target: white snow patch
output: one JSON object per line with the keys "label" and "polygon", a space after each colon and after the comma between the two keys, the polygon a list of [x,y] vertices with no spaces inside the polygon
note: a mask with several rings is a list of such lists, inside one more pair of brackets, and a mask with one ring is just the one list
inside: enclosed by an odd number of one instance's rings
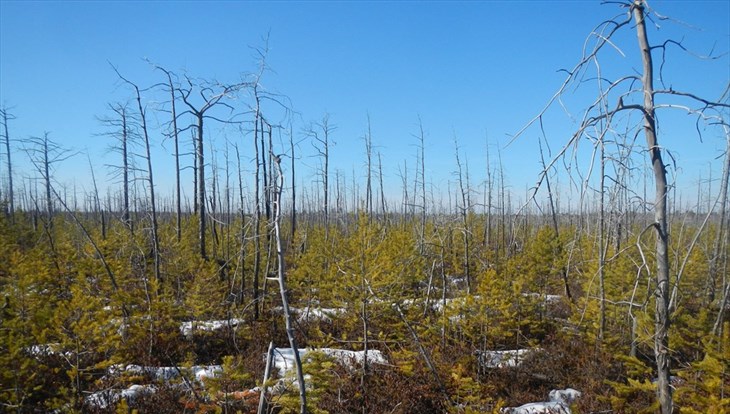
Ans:
{"label": "white snow patch", "polygon": [[505,414],[571,414],[571,409],[561,402],[540,402],[538,403],[531,403],[525,404],[519,407],[510,407],[504,408],[500,411]]}
{"label": "white snow patch", "polygon": [[344,308],[329,308],[307,307],[303,308],[290,308],[293,312],[297,314],[297,321],[301,323],[306,322],[318,321],[330,323],[332,319],[346,312]]}
{"label": "white snow patch", "polygon": [[109,389],[93,393],[85,399],[86,403],[91,407],[106,409],[123,399],[131,402],[135,400],[137,397],[156,392],[156,387],[149,385],[139,385],[135,384],[126,389]]}
{"label": "white snow patch", "polygon": [[41,357],[54,355],[59,354],[60,344],[56,343],[50,343],[46,344],[40,344],[34,345],[24,348],[24,351],[30,355],[36,357]]}
{"label": "white snow patch", "polygon": [[225,329],[230,326],[232,328],[244,323],[242,319],[231,318],[233,319],[221,320],[197,321],[192,321],[182,322],[180,326],[180,331],[184,336],[189,337],[196,331],[200,331],[213,332]]}
{"label": "white snow patch", "polygon": [[548,396],[548,402],[538,402],[525,404],[519,407],[506,407],[500,411],[505,414],[572,414],[569,405],[581,396],[581,392],[571,388],[561,390],[551,390]]}
{"label": "white snow patch", "polygon": [[566,404],[570,404],[577,400],[581,396],[581,392],[577,390],[570,388],[560,390],[551,390],[548,396],[548,400],[552,402],[562,402]]}
{"label": "white snow patch", "polygon": [[154,381],[167,382],[179,377],[181,373],[187,376],[194,376],[197,381],[202,382],[207,378],[215,377],[223,371],[221,365],[193,366],[189,368],[183,367],[165,367],[143,366],[131,364],[129,365],[114,365],[108,368],[107,372],[110,376],[115,377],[125,373],[133,375],[146,375],[151,377]]}
{"label": "white snow patch", "polygon": [[[306,306],[302,308],[290,307],[291,315],[296,315],[296,319],[299,323],[320,321],[321,322],[331,323],[333,318],[334,318],[345,313],[347,309],[341,308],[326,308]],[[278,313],[283,313],[283,307],[279,306],[272,308],[272,310]]]}
{"label": "white snow patch", "polygon": [[[330,348],[318,348],[316,349],[298,349],[301,361],[305,359],[305,355],[310,352],[320,352],[326,355],[345,367],[351,369],[355,367],[355,364],[360,364],[364,363],[365,351],[354,351]],[[291,370],[295,369],[295,362],[293,348],[275,348],[274,351],[273,365],[278,372],[279,377],[283,377]],[[382,364],[387,364],[387,361],[380,350],[368,350],[367,357],[369,363]]]}
{"label": "white snow patch", "polygon": [[510,350],[494,351],[490,350],[484,351],[477,351],[478,359],[479,363],[485,368],[510,368],[519,366],[526,357],[531,353],[535,351],[534,349],[518,349],[516,350]]}

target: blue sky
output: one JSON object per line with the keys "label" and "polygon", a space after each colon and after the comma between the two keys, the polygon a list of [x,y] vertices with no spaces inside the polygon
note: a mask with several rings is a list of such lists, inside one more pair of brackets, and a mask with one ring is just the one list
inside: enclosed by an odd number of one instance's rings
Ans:
{"label": "blue sky", "polygon": [[[385,178],[390,195],[400,191],[399,167],[415,168],[416,134],[419,115],[426,132],[427,179],[444,193],[455,176],[454,137],[469,164],[472,184],[478,186],[484,177],[487,138],[492,157],[500,150],[509,184],[519,194],[534,183],[540,169],[537,142],[540,130],[532,129],[508,147],[509,137],[537,114],[565,78],[558,70],[572,67],[579,57],[586,37],[597,24],[625,12],[614,5],[602,5],[597,1],[367,2],[24,2],[0,0],[0,100],[18,118],[9,125],[17,149],[23,139],[49,131],[51,138],[65,147],[89,152],[99,180],[111,182],[103,165],[116,163],[97,117],[108,115],[107,103],[128,100],[131,92],[118,82],[109,62],[142,87],[164,80],[143,58],[149,59],[178,73],[232,84],[258,67],[255,51],[268,33],[268,72],[261,83],[267,90],[287,96],[295,112],[293,127],[296,139],[302,139],[301,128],[328,113],[337,129],[333,135],[332,166],[347,175],[364,175],[364,137],[370,115],[374,148],[382,153]],[[725,54],[712,62],[671,50],[665,76],[673,86],[716,99],[730,81],[730,1],[653,1],[649,4],[662,14],[682,21],[657,21],[662,28],[650,30],[651,40],[682,39],[684,45],[698,54]],[[694,123],[684,115],[668,115],[660,141],[677,156],[681,187],[691,192],[699,174],[718,176],[724,137],[710,129],[701,144],[693,133]],[[625,57],[616,52],[608,53],[601,65],[606,74],[637,71],[635,33],[630,29],[616,40]],[[160,131],[153,131],[154,160],[159,193],[171,194],[173,183],[171,145],[162,146]],[[577,124],[558,109],[545,118],[547,138],[553,150],[560,148]],[[78,156],[58,166],[56,180],[89,188],[87,157]],[[240,140],[244,158],[251,156],[252,146],[233,130],[210,124],[208,135],[222,151],[225,140]],[[303,183],[311,183],[316,162],[310,143],[301,142],[298,174]],[[589,86],[566,96],[567,109],[576,117],[596,94]],[[15,150],[19,176],[32,174],[20,149]],[[152,106],[165,95],[148,93],[145,102]]]}

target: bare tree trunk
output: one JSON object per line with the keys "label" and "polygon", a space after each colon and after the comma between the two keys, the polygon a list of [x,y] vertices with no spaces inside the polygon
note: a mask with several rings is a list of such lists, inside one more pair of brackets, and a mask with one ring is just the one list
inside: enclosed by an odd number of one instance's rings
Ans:
{"label": "bare tree trunk", "polygon": [[381,214],[385,220],[387,210],[386,205],[386,200],[384,192],[384,182],[382,168],[382,161],[381,154],[382,153],[378,152],[378,168],[379,180],[381,208]]}
{"label": "bare tree trunk", "polygon": [[91,178],[92,178],[93,194],[93,211],[95,215],[99,213],[101,221],[101,226],[102,240],[106,238],[105,230],[104,225],[104,218],[103,211],[101,205],[97,183],[95,177],[94,169],[90,157],[87,153],[87,158],[89,163]]}
{"label": "bare tree trunk", "polygon": [[122,222],[128,227],[132,233],[134,232],[130,214],[129,199],[129,156],[128,152],[129,134],[129,127],[127,121],[126,108],[123,106],[119,106],[118,109],[121,113],[120,113],[122,124],[122,143],[123,193],[123,204]]}
{"label": "bare tree trunk", "polygon": [[667,221],[667,187],[666,172],[656,132],[656,121],[654,104],[653,75],[653,62],[644,19],[645,5],[642,0],[635,0],[632,11],[636,25],[638,40],[643,66],[642,83],[644,98],[643,106],[644,122],[644,131],[653,169],[655,185],[654,227],[656,231],[656,286],[655,297],[656,301],[654,351],[657,368],[658,383],[657,396],[662,414],[671,414],[673,410],[673,405],[670,381],[669,334],[670,321],[669,306],[669,260],[668,253],[669,237]]}
{"label": "bare tree trunk", "polygon": [[8,113],[6,108],[1,108],[0,113],[3,121],[5,145],[7,160],[8,186],[8,217],[12,223],[14,220],[14,197],[13,184],[12,167],[10,145],[10,138],[8,130],[8,120],[12,120],[16,118]]}
{"label": "bare tree trunk", "polygon": [[278,278],[283,309],[284,313],[287,336],[294,355],[297,378],[300,396],[300,413],[303,414],[307,413],[305,380],[303,373],[301,360],[299,355],[298,348],[292,321],[292,317],[288,302],[285,271],[284,253],[282,247],[280,230],[281,208],[281,196],[284,180],[279,157],[275,155],[273,168],[275,164],[278,183],[272,183],[276,188],[273,189],[275,198],[273,203],[275,211],[274,220],[274,226],[278,267]]}
{"label": "bare tree trunk", "polygon": [[606,325],[606,306],[605,283],[605,266],[606,250],[604,246],[605,230],[605,210],[604,206],[605,192],[605,146],[602,137],[598,144],[600,147],[600,186],[599,227],[599,238],[598,242],[599,250],[599,266],[598,270],[600,302],[599,331],[599,340],[603,342]]}
{"label": "bare tree trunk", "polygon": [[[161,282],[159,244],[158,227],[155,195],[153,174],[150,147],[148,129],[146,121],[146,113],[141,101],[141,95],[138,86],[125,78],[117,71],[118,77],[134,88],[139,114],[139,119],[145,146],[148,172],[147,181],[149,186],[152,220],[152,235],[155,279],[159,282]],[[161,289],[161,284],[157,288]]]}
{"label": "bare tree trunk", "polygon": [[273,362],[273,355],[274,351],[273,342],[270,342],[267,353],[265,370],[259,399],[259,403],[258,407],[257,414],[266,414],[266,399],[265,395],[267,390],[267,384],[266,384],[269,379],[271,367]]}
{"label": "bare tree trunk", "polygon": [[197,143],[197,139],[195,135],[195,130],[191,130],[191,135],[193,147],[193,214],[196,215],[198,214],[198,204],[199,206],[197,189],[198,187],[198,172]]}
{"label": "bare tree trunk", "polygon": [[[720,190],[720,219],[718,227],[718,231],[713,249],[713,255],[710,264],[711,283],[713,292],[716,282],[714,274],[724,274],[717,271],[723,267],[720,262],[724,255],[721,252],[723,245],[723,236],[727,237],[725,227],[728,193],[728,189],[730,174],[730,131],[726,125],[725,128],[727,147],[725,153],[725,162]],[[730,283],[728,283],[727,278],[723,277],[722,289],[723,293],[717,318],[713,327],[713,334],[720,335],[724,320],[724,316],[728,303],[730,292]],[[727,260],[727,256],[723,259]]]}
{"label": "bare tree trunk", "polygon": [[44,170],[43,177],[45,181],[46,189],[46,217],[47,219],[46,226],[49,231],[53,226],[53,205],[51,195],[50,163],[49,158],[49,144],[48,133],[46,132],[42,141],[43,149],[43,168]]}
{"label": "bare tree trunk", "polygon": [[206,223],[207,219],[206,214],[205,177],[205,171],[203,137],[203,122],[204,118],[202,112],[197,112],[197,142],[196,147],[198,171],[198,190],[198,199],[199,203],[198,207],[199,215],[199,252],[202,259],[207,259],[206,248]]}
{"label": "bare tree trunk", "polygon": [[[462,222],[462,233],[464,245],[464,275],[466,282],[467,294],[471,294],[470,253],[470,233],[468,221],[468,213],[470,206],[468,200],[468,191],[464,184],[461,161],[460,160],[458,143],[455,136],[454,140],[456,160],[458,169],[458,178],[461,202],[461,207],[458,207],[458,200],[457,205]],[[467,179],[467,187],[468,185],[468,177]]]}
{"label": "bare tree trunk", "polygon": [[[189,113],[195,117],[196,122],[194,126],[197,133],[195,139],[196,143],[195,147],[197,159],[197,198],[199,210],[199,252],[202,259],[207,260],[206,243],[206,223],[207,219],[206,212],[205,178],[204,143],[204,121],[206,112],[220,104],[222,99],[230,92],[240,88],[240,85],[235,85],[222,87],[219,93],[207,96],[201,91],[200,95],[203,99],[203,103],[198,107],[194,106],[190,99],[193,89],[193,82],[188,77],[187,81],[189,88],[184,90],[177,88],[182,100],[189,109]],[[203,90],[212,91],[211,87],[204,87]]]}
{"label": "bare tree trunk", "polygon": [[372,175],[372,146],[371,125],[369,113],[367,119],[368,123],[368,127],[367,132],[365,139],[366,151],[366,165],[367,169],[366,174],[366,207],[365,209],[368,215],[368,220],[370,220],[372,216],[372,210],[373,206],[372,199],[373,198],[372,191],[371,177]]}
{"label": "bare tree trunk", "polygon": [[236,295],[238,305],[242,304],[245,290],[245,263],[246,241],[246,225],[244,209],[244,197],[242,173],[240,162],[240,156],[238,146],[235,145],[236,156],[237,160],[238,182],[239,188],[240,217],[241,221],[240,228],[240,242],[239,261],[237,269],[240,269],[240,274],[241,280],[239,286],[240,286]]}
{"label": "bare tree trunk", "polygon": [[419,254],[423,256],[425,249],[425,235],[426,221],[427,217],[426,194],[425,171],[425,136],[422,123],[419,116],[419,148],[420,170],[421,204],[421,212],[419,234]]}
{"label": "bare tree trunk", "polygon": [[254,318],[254,320],[258,320],[260,307],[259,300],[259,285],[261,262],[261,218],[260,173],[261,165],[259,161],[259,149],[258,142],[259,124],[258,119],[259,115],[257,111],[256,115],[254,132],[255,162],[256,166],[255,171],[255,192],[254,196],[255,210],[255,238],[254,236],[255,250],[253,284]]}
{"label": "bare tree trunk", "polygon": [[159,68],[167,75],[168,81],[168,85],[170,92],[171,111],[172,123],[172,134],[174,141],[174,148],[176,184],[176,233],[177,241],[181,242],[181,192],[180,165],[179,140],[178,133],[176,103],[175,90],[170,72],[162,68]]}
{"label": "bare tree trunk", "polygon": [[291,163],[291,171],[292,205],[291,218],[290,241],[290,245],[293,245],[295,239],[297,223],[297,214],[296,194],[295,171],[295,147],[293,139],[293,132],[290,127],[289,135],[290,135]]}

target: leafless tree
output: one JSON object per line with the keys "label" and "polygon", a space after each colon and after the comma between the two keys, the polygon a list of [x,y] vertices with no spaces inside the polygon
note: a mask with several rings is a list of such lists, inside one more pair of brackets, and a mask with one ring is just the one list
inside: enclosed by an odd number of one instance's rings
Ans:
{"label": "leafless tree", "polygon": [[111,165],[114,171],[114,176],[121,176],[122,182],[122,198],[123,202],[121,216],[122,223],[126,226],[133,232],[134,228],[130,213],[130,172],[132,168],[131,159],[132,147],[136,141],[137,137],[133,130],[133,126],[136,122],[135,118],[130,112],[126,104],[118,103],[108,104],[108,109],[114,114],[110,116],[100,117],[99,121],[110,130],[103,133],[103,134],[111,137],[118,142],[111,146],[111,150],[118,153],[121,157],[121,165]]}
{"label": "leafless tree", "polygon": [[179,132],[177,123],[176,96],[177,89],[173,83],[173,73],[160,66],[156,66],[156,68],[162,71],[167,76],[167,87],[170,94],[171,128],[170,136],[173,138],[174,144],[175,169],[176,185],[175,201],[176,215],[176,231],[177,241],[181,242],[181,181],[180,176],[181,172],[180,161]]}
{"label": "leafless tree", "polygon": [[329,114],[325,114],[320,121],[308,128],[305,133],[309,137],[313,140],[312,144],[321,160],[320,172],[324,199],[322,205],[324,217],[325,230],[329,222],[329,165],[330,159],[329,154],[331,142],[330,137],[336,126],[331,124]]}
{"label": "leafless tree", "polygon": [[[197,193],[199,220],[199,254],[203,259],[207,259],[206,244],[206,208],[204,140],[204,120],[211,119],[223,122],[229,122],[206,114],[212,109],[218,106],[223,106],[233,109],[222,100],[242,87],[241,83],[231,86],[202,82],[195,86],[192,80],[186,75],[187,87],[178,87],[176,90],[196,122],[180,131],[184,131],[192,127],[195,131],[195,141],[197,176]],[[197,89],[201,104],[196,105],[192,93]]]}
{"label": "leafless tree", "polygon": [[138,85],[124,77],[115,67],[115,72],[122,81],[130,86],[134,91],[138,112],[137,116],[140,124],[141,134],[144,143],[145,151],[145,158],[147,166],[147,175],[146,180],[149,187],[150,198],[151,218],[152,225],[151,229],[152,233],[152,249],[154,260],[154,269],[155,277],[158,282],[162,281],[161,275],[160,262],[159,232],[158,225],[154,180],[150,147],[150,140],[147,122],[146,108],[142,103],[141,92]]}
{"label": "leafless tree", "polygon": [[468,219],[468,214],[471,208],[471,204],[470,200],[469,191],[468,166],[466,169],[466,179],[464,179],[464,173],[459,153],[460,152],[457,139],[454,136],[455,155],[457,166],[457,173],[461,204],[457,200],[457,210],[462,222],[462,232],[464,247],[464,254],[463,258],[464,274],[467,289],[467,293],[471,293],[471,274],[470,270],[471,264],[470,247],[470,236],[471,232]]}
{"label": "leafless tree", "polygon": [[366,150],[366,189],[365,210],[370,218],[372,215],[373,204],[372,183],[372,142],[371,123],[369,113],[367,119],[367,131],[364,139]]}
{"label": "leafless tree", "polygon": [[[657,399],[662,414],[672,414],[673,404],[670,383],[670,363],[669,328],[671,320],[670,278],[668,210],[668,193],[667,171],[663,156],[664,149],[658,144],[657,117],[658,109],[681,110],[697,117],[698,122],[705,120],[707,114],[730,106],[720,102],[715,102],[669,87],[655,90],[654,83],[656,79],[653,53],[661,53],[662,61],[660,71],[665,63],[666,51],[670,46],[685,50],[681,43],[670,39],[653,47],[648,40],[646,19],[653,16],[659,19],[667,19],[653,12],[643,0],[618,2],[628,11],[622,16],[603,22],[591,33],[595,43],[589,42],[579,63],[569,71],[564,83],[548,102],[544,110],[531,120],[516,136],[522,135],[526,128],[542,119],[548,108],[559,101],[569,86],[581,83],[587,78],[586,71],[591,67],[595,68],[598,96],[589,106],[580,121],[580,126],[568,142],[541,173],[536,190],[541,185],[553,164],[566,156],[570,149],[575,148],[581,138],[594,134],[602,137],[620,130],[615,124],[632,119],[621,115],[637,113],[643,120],[627,129],[634,138],[643,132],[655,187],[654,210],[654,219],[641,234],[653,229],[655,236],[655,265],[654,281],[655,317],[654,350],[657,373]],[[607,79],[601,70],[599,52],[607,48],[613,48],[622,54],[614,39],[621,29],[635,27],[642,68],[641,73],[628,75],[614,79]],[[668,99],[677,97],[677,102],[656,104],[655,98],[660,95]],[[594,141],[600,143],[603,139]]]}
{"label": "leafless tree", "polygon": [[0,116],[2,117],[3,127],[3,134],[2,136],[4,140],[7,163],[8,183],[8,207],[7,214],[10,220],[14,220],[14,196],[11,154],[10,143],[11,139],[10,138],[8,126],[8,121],[16,119],[15,116],[9,113],[7,108],[0,108]]}
{"label": "leafless tree", "polygon": [[284,178],[281,167],[281,161],[280,157],[271,153],[274,162],[272,166],[275,170],[276,174],[276,181],[273,183],[274,187],[274,198],[273,202],[274,212],[273,222],[274,226],[274,233],[276,244],[278,279],[283,310],[285,319],[286,331],[290,346],[294,354],[296,373],[300,397],[300,413],[304,414],[307,412],[305,379],[303,374],[301,361],[298,350],[298,347],[294,331],[292,314],[289,305],[287,293],[284,254],[282,245],[280,225],[281,217],[281,198],[284,182]]}

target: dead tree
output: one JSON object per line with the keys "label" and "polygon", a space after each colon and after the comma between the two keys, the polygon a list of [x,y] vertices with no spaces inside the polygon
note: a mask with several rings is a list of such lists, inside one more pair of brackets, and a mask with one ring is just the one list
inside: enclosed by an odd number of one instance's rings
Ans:
{"label": "dead tree", "polygon": [[329,222],[329,152],[331,143],[330,138],[331,133],[336,129],[336,126],[330,124],[330,119],[329,114],[325,114],[321,121],[311,126],[306,130],[305,134],[313,140],[312,144],[321,160],[320,174],[321,178],[323,193],[323,202],[322,206],[324,217],[325,232],[327,238],[327,229]]}
{"label": "dead tree", "polygon": [[137,105],[139,126],[141,130],[141,135],[144,143],[145,151],[145,158],[147,166],[147,175],[146,180],[149,187],[151,212],[152,250],[154,262],[154,269],[155,277],[158,282],[162,282],[160,264],[160,252],[156,203],[154,182],[150,146],[150,141],[147,123],[146,109],[142,103],[140,87],[122,76],[118,70],[114,68],[115,72],[121,80],[133,88]]}
{"label": "dead tree", "polygon": [[290,245],[294,244],[295,234],[296,236],[297,220],[296,184],[295,179],[295,146],[292,129],[290,124],[289,136],[290,140],[291,160],[291,172],[292,204],[291,218],[290,241]]}
{"label": "dead tree", "polygon": [[417,137],[419,142],[418,151],[418,164],[416,180],[416,186],[420,186],[421,205],[419,206],[421,210],[419,233],[419,254],[423,255],[425,251],[425,237],[427,213],[426,198],[425,160],[425,135],[422,122],[419,115],[419,132]]}
{"label": "dead tree", "polygon": [[272,168],[275,168],[276,178],[273,189],[274,197],[273,203],[274,211],[273,223],[274,227],[274,234],[276,242],[277,263],[277,278],[279,285],[285,321],[287,338],[294,355],[297,379],[300,397],[300,413],[303,414],[307,413],[305,379],[303,373],[301,360],[299,355],[297,343],[294,330],[292,314],[289,305],[287,293],[284,254],[282,245],[280,225],[281,217],[281,196],[284,183],[284,177],[281,168],[281,161],[280,156],[271,154],[273,161]]}
{"label": "dead tree", "polygon": [[470,269],[471,265],[470,248],[470,231],[468,219],[468,214],[471,208],[471,203],[469,199],[468,176],[468,165],[466,169],[466,180],[464,180],[464,176],[459,154],[459,147],[455,136],[454,139],[455,155],[458,171],[457,170],[459,188],[460,192],[461,205],[457,202],[457,209],[462,222],[462,232],[464,247],[464,275],[466,283],[467,293],[471,294],[471,276]]}
{"label": "dead tree", "polygon": [[[711,290],[714,291],[716,274],[721,273],[722,266],[721,261],[722,255],[721,251],[723,244],[727,247],[730,231],[724,226],[727,219],[728,188],[730,180],[730,126],[722,125],[725,131],[726,141],[725,160],[720,187],[720,215],[719,224],[715,241],[714,240],[713,254],[711,258],[710,277]],[[723,277],[722,295],[717,318],[713,327],[713,334],[720,335],[724,320],[725,309],[727,309],[730,292],[730,281]],[[725,271],[726,269],[728,257],[725,254]]]}
{"label": "dead tree", "polygon": [[[719,109],[730,107],[726,104],[705,99],[688,92],[670,88],[655,89],[654,59],[653,52],[660,52],[662,59],[660,70],[665,64],[666,50],[672,46],[686,51],[681,43],[670,39],[653,46],[649,43],[646,24],[646,19],[652,12],[643,0],[619,2],[627,11],[623,18],[608,20],[597,27],[591,35],[595,41],[590,49],[586,49],[579,63],[569,71],[564,82],[542,111],[514,136],[521,136],[527,127],[542,120],[550,106],[556,103],[570,86],[582,83],[587,78],[586,73],[591,67],[595,68],[598,96],[585,111],[578,128],[569,141],[541,173],[535,190],[540,187],[551,167],[573,149],[581,139],[596,133],[603,135],[620,133],[636,137],[643,135],[654,181],[655,195],[653,204],[654,219],[641,234],[652,229],[655,236],[654,275],[655,322],[654,333],[654,352],[657,374],[657,399],[662,414],[672,414],[673,405],[670,381],[670,365],[669,330],[671,320],[670,277],[668,211],[668,189],[666,165],[663,160],[663,150],[659,143],[657,129],[658,110],[680,110],[696,117],[698,122],[704,121],[709,113],[719,114]],[[600,59],[605,48],[614,48],[623,54],[615,42],[616,33],[634,28],[636,32],[640,59],[642,63],[642,72],[608,80],[601,71]],[[624,130],[616,125],[622,121],[631,121],[631,117],[615,115],[621,113],[635,113],[641,117],[641,123],[630,123]],[[661,95],[665,101],[677,98],[675,103],[655,104],[655,98]],[[593,141],[601,143],[603,139]]]}
{"label": "dead tree", "polygon": [[170,136],[173,138],[174,144],[175,169],[176,185],[176,196],[175,200],[176,216],[176,231],[177,241],[181,242],[181,199],[180,158],[179,141],[177,121],[176,98],[176,89],[174,86],[172,78],[173,73],[159,66],[155,67],[163,72],[164,72],[167,78],[167,87],[170,94],[171,128]]}
{"label": "dead tree", "polygon": [[367,132],[364,138],[366,150],[366,189],[365,210],[369,218],[372,217],[373,202],[372,201],[373,198],[372,191],[372,138],[370,117],[368,113],[367,120]]}
{"label": "dead tree", "polygon": [[8,121],[16,119],[12,114],[9,114],[7,108],[0,108],[0,116],[2,117],[3,127],[3,137],[5,146],[7,162],[8,186],[8,206],[7,215],[12,222],[14,215],[14,194],[13,185],[12,166],[10,144],[10,137],[8,129]]}
{"label": "dead tree", "polygon": [[205,114],[209,111],[219,105],[230,107],[222,101],[226,96],[239,89],[241,85],[224,86],[224,85],[201,83],[197,88],[201,103],[196,106],[191,95],[196,86],[186,75],[187,88],[178,87],[177,91],[184,103],[189,108],[187,112],[191,114],[195,120],[194,124],[180,130],[183,131],[193,127],[195,131],[195,141],[197,176],[197,193],[199,221],[199,253],[202,259],[207,259],[206,246],[206,211],[205,170],[204,143],[204,122],[207,118],[223,122],[228,122]]}
{"label": "dead tree", "polygon": [[44,230],[48,238],[49,246],[54,257],[56,253],[52,229],[53,228],[54,206],[52,194],[54,193],[52,182],[52,175],[56,164],[61,162],[75,155],[68,150],[63,148],[49,138],[49,133],[45,132],[42,137],[31,137],[26,142],[31,145],[23,148],[35,169],[41,176],[45,185],[45,215]]}
{"label": "dead tree", "polygon": [[111,165],[114,171],[114,176],[121,176],[122,182],[122,196],[123,200],[121,221],[133,234],[134,228],[130,213],[129,187],[130,181],[130,171],[132,167],[130,164],[131,154],[131,148],[134,144],[136,136],[133,132],[132,127],[135,118],[130,114],[126,104],[117,103],[113,104],[109,104],[108,108],[113,112],[113,116],[99,118],[99,122],[111,129],[103,134],[114,138],[118,143],[111,146],[111,150],[118,153],[121,157],[121,166],[117,165]]}

